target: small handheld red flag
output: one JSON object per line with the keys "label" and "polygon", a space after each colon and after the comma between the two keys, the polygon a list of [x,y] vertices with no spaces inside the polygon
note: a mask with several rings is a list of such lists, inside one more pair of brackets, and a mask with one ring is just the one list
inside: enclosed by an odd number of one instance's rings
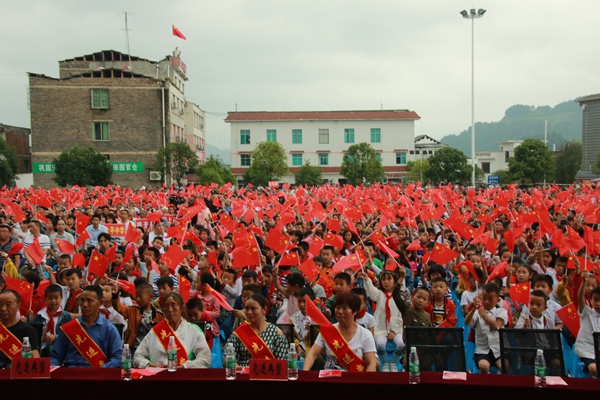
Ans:
{"label": "small handheld red flag", "polygon": [[179,274],[179,293],[182,297],[184,301],[184,303],[187,303],[189,299],[190,295],[191,286],[191,282],[183,276]]}
{"label": "small handheld red flag", "polygon": [[578,314],[577,310],[573,303],[568,304],[555,312],[569,330],[570,330],[574,337],[577,337],[580,327],[580,318]]}
{"label": "small handheld red flag", "polygon": [[74,245],[70,242],[62,239],[56,238],[55,241],[56,245],[60,252],[68,254],[74,254],[75,250],[75,249]]}
{"label": "small handheld red flag", "polygon": [[205,287],[210,294],[212,294],[220,305],[222,307],[228,311],[232,311],[233,309],[227,302],[224,296],[220,293],[215,290],[211,287],[205,283]]}
{"label": "small handheld red flag", "polygon": [[37,265],[41,264],[42,261],[44,257],[44,254],[42,250],[41,246],[37,237],[34,237],[33,241],[30,245],[25,248],[25,251]]}
{"label": "small handheld red flag", "polygon": [[515,303],[521,303],[529,306],[530,299],[530,295],[531,283],[529,282],[524,283],[519,283],[511,286],[509,290],[510,296]]}
{"label": "small handheld red flag", "polygon": [[106,273],[107,265],[108,267],[109,258],[93,250],[88,264],[88,272],[97,276],[101,276],[103,277]]}

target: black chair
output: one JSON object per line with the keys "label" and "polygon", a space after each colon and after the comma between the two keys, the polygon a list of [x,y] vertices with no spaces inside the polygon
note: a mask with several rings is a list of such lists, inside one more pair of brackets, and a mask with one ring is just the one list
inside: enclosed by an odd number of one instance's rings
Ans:
{"label": "black chair", "polygon": [[596,367],[600,366],[600,332],[594,332],[593,335],[594,343],[595,357]]}
{"label": "black chair", "polygon": [[310,325],[310,329],[309,333],[310,337],[310,345],[312,346],[314,343],[320,332],[320,325]]}
{"label": "black chair", "polygon": [[293,343],[295,342],[294,331],[294,325],[292,324],[277,324],[276,326],[281,330],[284,336],[285,336],[289,343]]}
{"label": "black chair", "polygon": [[552,376],[565,376],[565,370],[561,335],[561,331],[556,329],[499,329],[501,359],[503,360],[501,370],[502,374],[527,375],[534,375],[534,365],[537,349],[543,350],[546,363],[547,375]]}
{"label": "black chair", "polygon": [[463,328],[417,327],[410,326],[405,328],[406,338],[406,349],[408,353],[411,347],[416,347],[422,371],[435,371],[440,372],[445,370],[459,372],[466,372],[466,361]]}
{"label": "black chair", "polygon": [[40,345],[41,346],[43,338],[43,332],[44,324],[40,322],[28,322],[27,324],[34,328],[36,332],[38,340],[38,342]]}

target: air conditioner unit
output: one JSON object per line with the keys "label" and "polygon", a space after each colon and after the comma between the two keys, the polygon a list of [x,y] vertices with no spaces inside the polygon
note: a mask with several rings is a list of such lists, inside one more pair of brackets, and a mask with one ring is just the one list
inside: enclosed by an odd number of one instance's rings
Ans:
{"label": "air conditioner unit", "polygon": [[160,172],[158,171],[150,171],[149,174],[149,180],[152,181],[160,181],[162,180],[162,176]]}

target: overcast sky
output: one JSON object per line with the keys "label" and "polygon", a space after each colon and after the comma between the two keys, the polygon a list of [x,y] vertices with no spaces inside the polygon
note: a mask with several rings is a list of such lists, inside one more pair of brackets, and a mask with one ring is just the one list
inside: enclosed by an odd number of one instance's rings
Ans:
{"label": "overcast sky", "polygon": [[[471,73],[471,21],[463,19],[458,12],[473,7],[487,9],[485,16],[475,21],[476,121],[495,121],[501,119],[506,108],[514,104],[553,105],[581,96],[600,92],[600,30],[600,0],[561,1],[555,0],[481,0],[473,2],[453,0],[217,0],[140,0],[91,2],[78,0],[26,1],[0,0],[0,123],[30,127],[30,118],[27,103],[27,71],[58,77],[58,61],[110,48],[126,53],[123,10],[129,12],[130,46],[132,55],[158,61],[178,46],[189,69],[185,95],[208,113],[207,143],[221,147],[229,146],[229,127],[221,121],[229,110],[256,111],[403,109],[415,110],[422,118],[415,125],[415,134],[427,134],[436,138],[461,131],[470,125]],[[171,35],[171,24],[175,24],[187,37],[186,42]]]}

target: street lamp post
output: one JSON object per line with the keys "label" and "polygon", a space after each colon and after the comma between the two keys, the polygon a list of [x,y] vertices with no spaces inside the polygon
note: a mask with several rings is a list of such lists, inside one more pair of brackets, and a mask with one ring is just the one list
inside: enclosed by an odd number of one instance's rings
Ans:
{"label": "street lamp post", "polygon": [[481,17],[485,14],[486,10],[482,9],[476,10],[471,8],[469,13],[465,9],[459,13],[466,19],[470,19],[472,23],[472,50],[471,55],[472,63],[471,86],[471,143],[472,177],[472,185],[474,188],[476,183],[475,178],[476,174],[475,165],[475,132],[474,109],[475,98],[474,91],[474,24],[474,20]]}

